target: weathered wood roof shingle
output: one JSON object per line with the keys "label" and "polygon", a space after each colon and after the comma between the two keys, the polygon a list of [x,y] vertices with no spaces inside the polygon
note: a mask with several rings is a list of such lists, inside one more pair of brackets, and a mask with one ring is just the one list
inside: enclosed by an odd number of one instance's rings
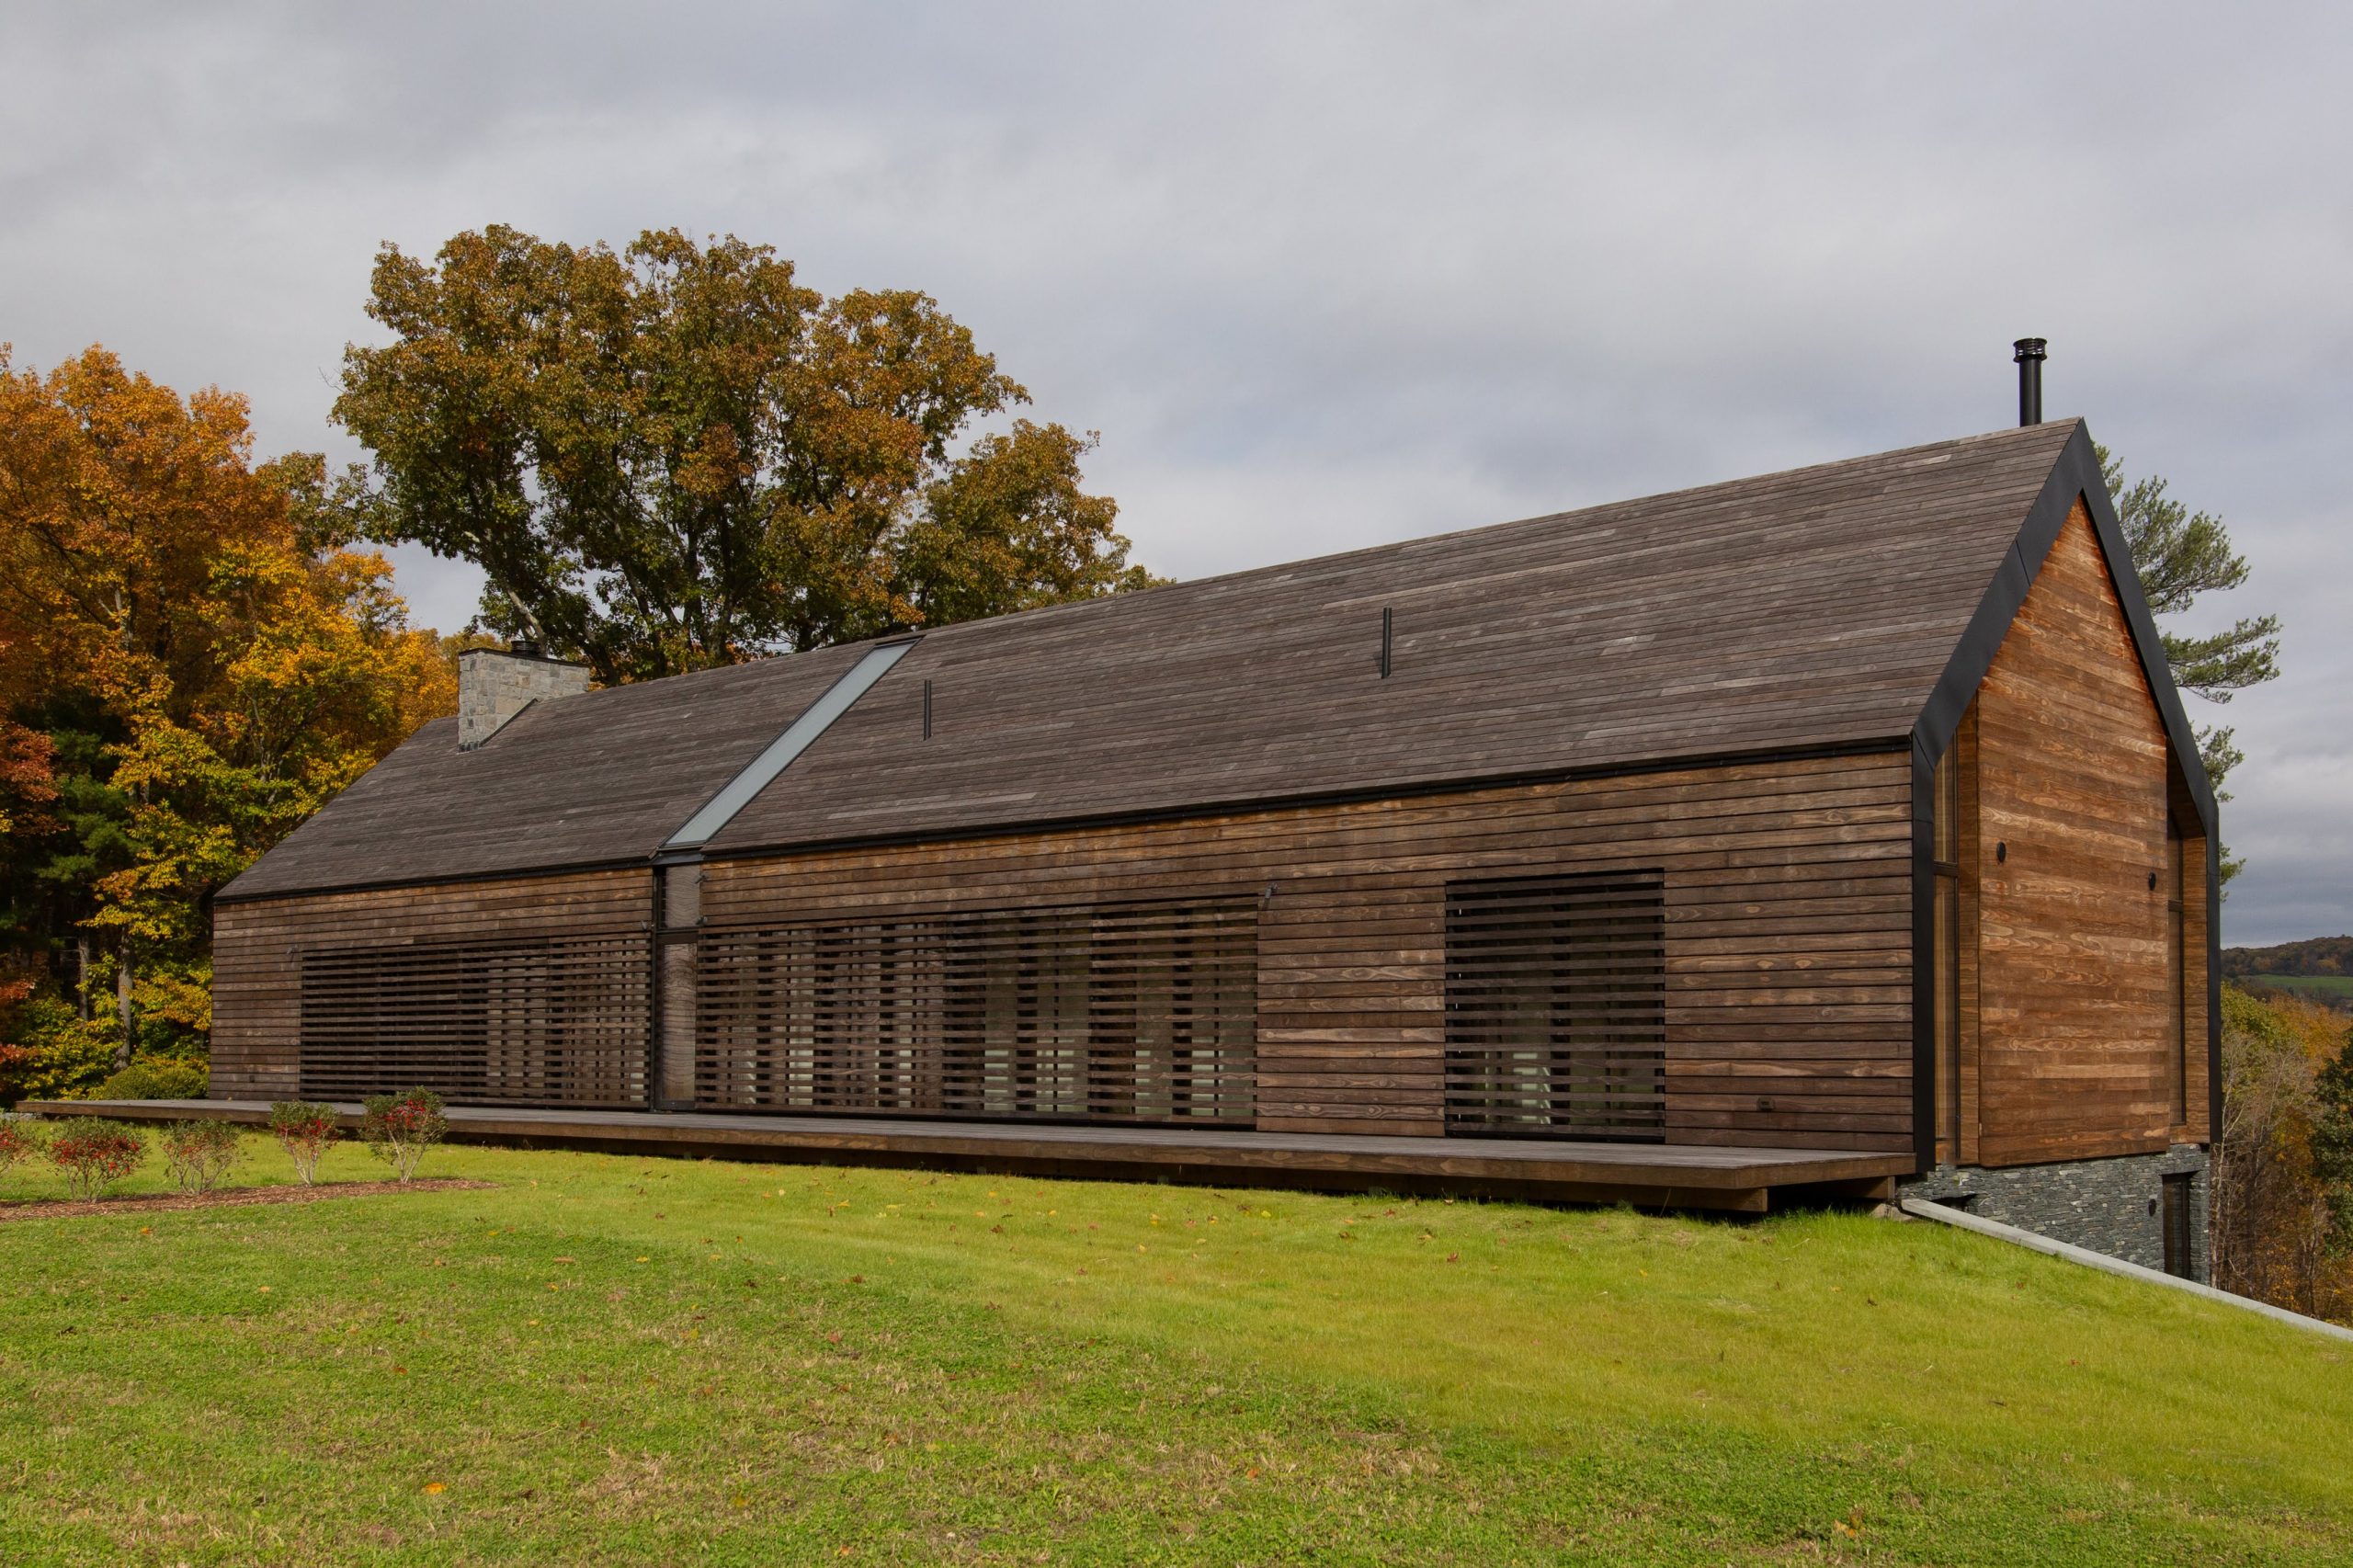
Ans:
{"label": "weathered wood roof shingle", "polygon": [[[1779,751],[1905,740],[2076,426],[2069,420],[936,630],[706,846],[712,856],[879,837],[937,835]],[[476,752],[458,751],[453,719],[427,725],[232,884],[223,898],[643,860],[872,645],[854,644],[536,704]],[[1378,671],[1383,609],[1392,616],[1391,675]],[[922,733],[925,682],[931,682],[932,734]]]}

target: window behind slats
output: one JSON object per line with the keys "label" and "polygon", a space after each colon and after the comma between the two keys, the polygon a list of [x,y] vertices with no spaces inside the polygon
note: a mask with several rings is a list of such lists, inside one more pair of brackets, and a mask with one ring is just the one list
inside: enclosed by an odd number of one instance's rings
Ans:
{"label": "window behind slats", "polygon": [[312,951],[301,957],[299,1081],[305,1097],[342,1101],[422,1085],[457,1103],[618,1107],[644,1102],[650,949],[642,935],[608,935]]}
{"label": "window behind slats", "polygon": [[712,1108],[998,1119],[1248,1124],[1255,1114],[1256,903],[1248,899],[955,913],[701,933],[696,988],[695,1103]]}
{"label": "window behind slats", "polygon": [[1446,889],[1446,1120],[1449,1133],[1659,1141],[1664,1130],[1665,964],[1665,878],[1655,871],[1632,871],[1454,882]]}

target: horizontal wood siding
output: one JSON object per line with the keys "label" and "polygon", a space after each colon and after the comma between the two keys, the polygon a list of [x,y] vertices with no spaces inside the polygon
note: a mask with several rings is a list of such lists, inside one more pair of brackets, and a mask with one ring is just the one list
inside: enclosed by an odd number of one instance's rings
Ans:
{"label": "horizontal wood siding", "polygon": [[[642,949],[651,905],[648,872],[631,869],[226,903],[216,911],[211,1093],[221,1098],[278,1099],[299,1094],[304,955],[447,945],[516,944],[549,939],[632,938],[611,944],[617,988],[602,994],[625,996],[649,966],[643,955],[631,959],[623,948]],[[604,1019],[602,1034],[644,1040],[648,1025],[639,1002],[634,1016]]]}
{"label": "horizontal wood siding", "polygon": [[[2187,1119],[2171,1131],[2175,1142],[2209,1142],[2215,1138],[2211,1125],[2211,1026],[2208,1003],[2212,956],[2218,944],[2208,917],[2208,838],[2196,833],[2184,835],[2184,948],[2182,971]],[[2177,803],[2176,821],[2196,824],[2198,819],[2186,803]]]}
{"label": "horizontal wood siding", "polygon": [[[1248,1124],[1254,1113],[1257,899],[1233,898],[948,912],[700,931],[694,986],[695,1030],[683,1040],[692,1063],[691,1102],[712,1108],[983,1119]],[[675,1078],[674,1033],[665,1039],[666,1078]]]}
{"label": "horizontal wood siding", "polygon": [[[2167,1144],[2173,1095],[2167,942],[2167,739],[2087,514],[2080,504],[2066,522],[1976,697],[1978,885],[1976,1157],[1990,1166],[2160,1150]],[[2201,1070],[2195,1115],[2203,1122]],[[2202,917],[2190,927],[2203,949]],[[2202,1008],[2191,1027],[2202,1040]]]}
{"label": "horizontal wood siding", "polygon": [[1664,878],[1666,929],[1666,1141],[1678,1143],[1776,1144],[1900,1152],[1910,1147],[1910,763],[1893,754],[1701,768],[1165,823],[710,863],[700,893],[706,931],[778,929],[960,911],[1077,907],[1127,900],[1253,899],[1257,903],[1256,1127],[1263,1131],[1442,1133],[1447,883],[1471,878],[1559,871],[1655,870]]}

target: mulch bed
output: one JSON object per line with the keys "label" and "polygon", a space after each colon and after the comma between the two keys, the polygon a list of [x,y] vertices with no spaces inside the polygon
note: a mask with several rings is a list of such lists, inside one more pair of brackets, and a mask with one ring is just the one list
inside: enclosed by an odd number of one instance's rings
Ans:
{"label": "mulch bed", "polygon": [[199,1196],[178,1194],[115,1197],[90,1200],[49,1200],[0,1203],[0,1221],[23,1219],[196,1210],[316,1201],[328,1199],[458,1190],[491,1189],[497,1184],[474,1180],[449,1178],[399,1181],[352,1182],[222,1189]]}

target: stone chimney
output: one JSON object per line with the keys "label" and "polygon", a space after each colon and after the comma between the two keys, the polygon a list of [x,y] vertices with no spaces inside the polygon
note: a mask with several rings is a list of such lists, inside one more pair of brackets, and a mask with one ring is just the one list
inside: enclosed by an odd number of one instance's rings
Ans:
{"label": "stone chimney", "polygon": [[588,690],[590,672],[587,666],[545,656],[531,643],[518,640],[510,650],[472,649],[460,654],[459,697],[460,750],[473,750],[490,740],[504,725],[534,701],[580,694]]}

